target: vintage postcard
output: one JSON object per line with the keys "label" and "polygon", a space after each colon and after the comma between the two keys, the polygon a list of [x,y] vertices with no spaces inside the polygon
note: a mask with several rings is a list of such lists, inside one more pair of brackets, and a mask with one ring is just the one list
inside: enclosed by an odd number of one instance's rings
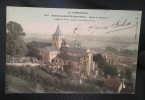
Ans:
{"label": "vintage postcard", "polygon": [[84,9],[71,9],[49,8],[18,7],[7,6],[6,17],[6,66],[5,70],[6,75],[5,80],[5,93],[84,93],[107,94],[134,94],[135,92],[136,72],[137,64],[138,48],[140,32],[141,17],[142,11],[116,10],[106,10]]}

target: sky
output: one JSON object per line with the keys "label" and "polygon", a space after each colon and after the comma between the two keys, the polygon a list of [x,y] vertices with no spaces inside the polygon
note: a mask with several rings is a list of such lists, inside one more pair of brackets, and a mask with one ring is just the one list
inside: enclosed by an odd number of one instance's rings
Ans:
{"label": "sky", "polygon": [[[50,35],[54,34],[55,30],[59,24],[62,34],[67,35],[75,34],[84,35],[90,35],[103,36],[107,36],[126,35],[131,36],[135,34],[139,35],[140,29],[141,15],[141,11],[133,11],[125,10],[127,11],[119,10],[100,10],[92,9],[94,10],[84,9],[69,9],[47,8],[21,7],[17,7],[7,6],[7,13],[6,24],[10,21],[14,21],[20,24],[24,30],[25,34],[35,34]],[[68,16],[66,15],[75,16],[85,16],[85,18],[67,17],[54,17],[51,15],[63,15]],[[118,22],[119,20],[119,26],[114,28],[111,28],[113,24]],[[124,22],[125,24],[126,25],[122,26],[121,26]],[[105,30],[104,27],[108,27]],[[60,20],[55,20],[57,19],[62,19]],[[133,27],[131,27],[135,25],[137,26]],[[83,21],[86,20],[88,21]]]}

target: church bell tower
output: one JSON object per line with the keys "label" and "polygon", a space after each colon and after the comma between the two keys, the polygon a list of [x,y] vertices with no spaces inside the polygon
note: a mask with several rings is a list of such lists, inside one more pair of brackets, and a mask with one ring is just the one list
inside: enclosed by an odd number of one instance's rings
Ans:
{"label": "church bell tower", "polygon": [[62,48],[61,47],[61,44],[64,38],[63,34],[61,32],[59,25],[58,25],[56,30],[54,34],[52,36],[52,45],[56,47],[58,49]]}

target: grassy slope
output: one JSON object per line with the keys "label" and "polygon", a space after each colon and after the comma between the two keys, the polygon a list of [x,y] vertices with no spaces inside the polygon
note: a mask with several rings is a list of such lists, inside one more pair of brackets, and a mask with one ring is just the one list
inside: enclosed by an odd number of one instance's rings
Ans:
{"label": "grassy slope", "polygon": [[[7,85],[6,90],[5,92],[8,93],[43,93],[44,91],[44,90],[41,85],[42,84],[37,83],[37,82],[25,79],[24,79],[20,77],[14,76],[16,75],[6,73],[6,87]],[[53,81],[57,78],[49,74],[37,67],[31,67],[28,69],[35,70],[33,71],[37,74],[36,78],[43,77],[45,79],[50,79],[48,80]],[[33,79],[36,80],[38,79]],[[40,77],[37,77],[38,76]]]}
{"label": "grassy slope", "polygon": [[[62,78],[62,76],[57,74],[57,75],[52,72],[47,68],[37,67],[23,67],[11,66],[7,66],[6,69],[6,93],[71,93],[69,92],[74,93],[90,92],[97,93],[99,92],[96,86],[95,85],[86,83],[81,84],[80,85],[78,80],[71,80],[68,78]],[[33,72],[33,76],[32,74]]]}
{"label": "grassy slope", "polygon": [[8,84],[8,91],[5,92],[8,93],[29,93],[34,92],[34,89],[31,83],[28,81],[22,79],[14,76],[6,75],[6,84]]}

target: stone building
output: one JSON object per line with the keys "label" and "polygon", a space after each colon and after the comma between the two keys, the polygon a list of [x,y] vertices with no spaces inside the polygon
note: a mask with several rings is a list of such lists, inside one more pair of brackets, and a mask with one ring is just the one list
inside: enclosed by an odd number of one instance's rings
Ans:
{"label": "stone building", "polygon": [[[60,50],[60,49],[62,45],[63,39],[64,41],[64,36],[61,32],[59,25],[58,25],[56,30],[54,34],[52,36],[52,42],[51,46],[50,43],[45,43],[40,45],[40,47],[43,45],[44,45],[42,48],[39,48],[40,52],[40,55],[42,55],[42,58],[43,62],[47,64],[50,63],[55,66],[58,66],[71,65],[72,69],[72,70],[77,71],[82,73],[86,73],[87,75],[91,75],[90,74],[94,69],[94,65],[95,63],[93,61],[93,55],[92,50],[91,52],[89,48],[83,48],[79,46],[75,47],[71,47],[67,45],[68,46],[65,46],[63,51]],[[50,45],[45,45],[47,44],[49,44]]]}
{"label": "stone building", "polygon": [[52,59],[53,59],[57,56],[58,52],[58,51],[55,46],[46,46],[46,47],[43,51],[42,55],[42,59],[44,62],[45,63],[51,63]]}
{"label": "stone building", "polygon": [[72,70],[78,71],[82,73],[87,73],[87,75],[91,75],[90,74],[94,69],[94,65],[95,63],[93,61],[93,56],[92,52],[89,52],[91,51],[87,48],[71,47],[67,47],[64,52],[58,54],[54,59],[54,60],[53,64],[58,65],[63,65],[61,66],[66,65],[70,65],[72,66]]}
{"label": "stone building", "polygon": [[58,25],[56,30],[54,34],[52,36],[52,45],[56,47],[58,49],[60,49],[62,41],[63,41],[64,37],[62,33],[61,32],[59,25]]}

